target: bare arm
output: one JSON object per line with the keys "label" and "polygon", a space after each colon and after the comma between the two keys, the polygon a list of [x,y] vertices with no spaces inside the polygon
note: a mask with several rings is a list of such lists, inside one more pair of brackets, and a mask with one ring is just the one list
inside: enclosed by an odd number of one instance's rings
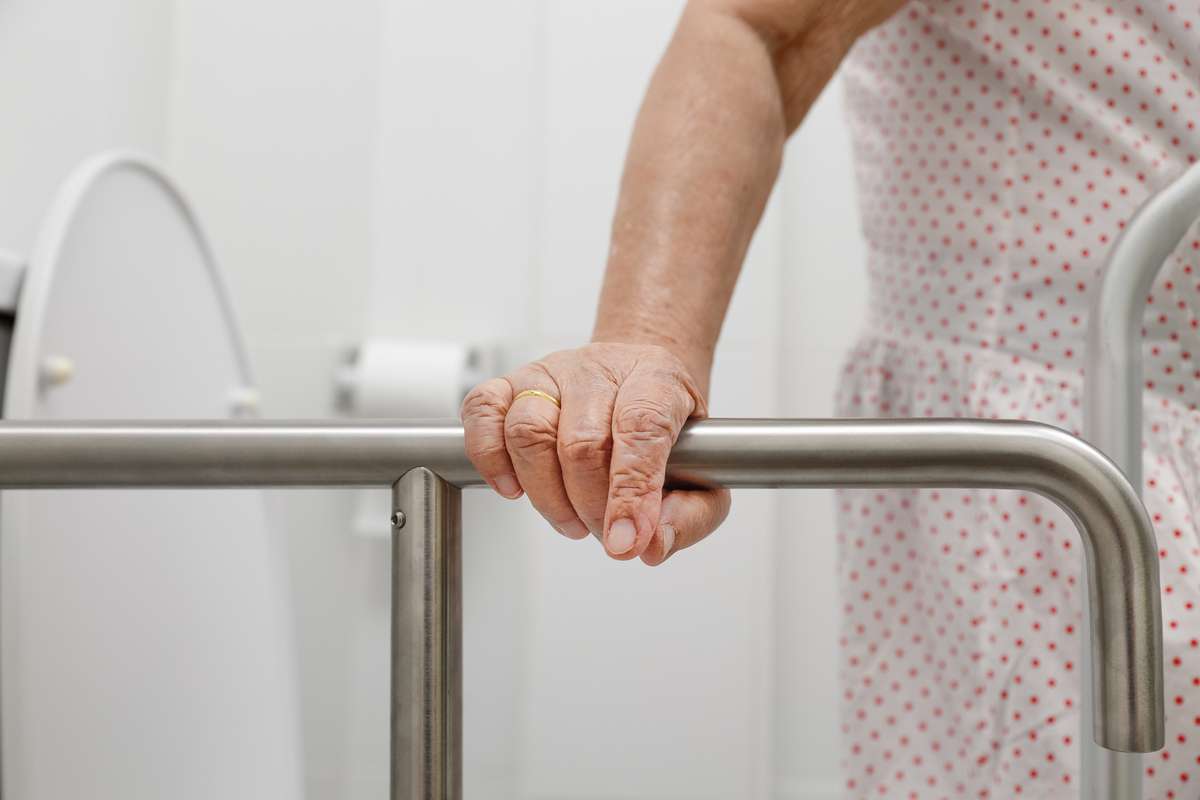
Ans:
{"label": "bare arm", "polygon": [[614,224],[611,249],[592,345],[554,354],[475,388],[462,407],[468,455],[498,493],[514,499],[524,493],[555,529],[573,540],[599,534],[610,556],[622,560],[638,558],[653,566],[712,533],[729,511],[729,493],[724,490],[663,490],[669,452],[687,419],[705,416],[713,352],[743,258],[777,176],[787,136],[796,128],[856,37],[901,6],[904,0],[691,0],[648,90],[631,143]]}
{"label": "bare arm", "polygon": [[798,126],[857,36],[903,4],[898,2],[825,2],[804,0],[692,0],[683,16],[677,31],[651,83],[631,142],[612,238],[612,247],[594,335],[594,341],[658,344],[676,354],[706,390],[714,348],[744,256],[778,174],[785,140]]}

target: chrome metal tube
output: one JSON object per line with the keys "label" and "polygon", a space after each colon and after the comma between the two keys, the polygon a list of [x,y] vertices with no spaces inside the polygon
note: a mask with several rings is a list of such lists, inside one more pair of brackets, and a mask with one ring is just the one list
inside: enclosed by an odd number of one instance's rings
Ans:
{"label": "chrome metal tube", "polygon": [[[1191,168],[1143,205],[1112,249],[1090,309],[1084,396],[1084,437],[1114,460],[1140,494],[1142,483],[1143,376],[1141,335],[1146,299],[1162,266],[1200,216],[1200,164]],[[1084,737],[1082,743],[1082,796],[1102,800],[1138,800],[1141,796],[1141,758],[1098,749]],[[1090,703],[1084,702],[1081,722],[1085,733],[1093,728],[1096,714]],[[1094,666],[1085,657],[1083,675],[1085,681]]]}
{"label": "chrome metal tube", "polygon": [[390,800],[460,800],[462,793],[461,508],[460,489],[423,467],[408,471],[393,487],[391,682],[391,743]]}
{"label": "chrome metal tube", "polygon": [[1135,487],[1141,488],[1142,401],[1143,387],[1141,335],[1146,299],[1162,266],[1200,216],[1200,165],[1195,165],[1142,206],[1114,246],[1091,303],[1086,356],[1084,413],[1085,437],[1121,466]]}
{"label": "chrome metal tube", "polygon": [[[1053,427],[1023,422],[890,420],[801,421],[712,420],[691,425],[681,436],[671,458],[670,481],[748,487],[985,487],[1029,490],[1047,496],[1066,509],[1078,525],[1087,560],[1093,624],[1092,653],[1097,666],[1091,689],[1099,714],[1093,735],[1101,745],[1115,750],[1146,752],[1163,746],[1161,614],[1154,530],[1135,492],[1116,466],[1093,447]],[[458,487],[482,482],[464,456],[462,427],[452,422],[381,424],[284,423],[266,424],[199,423],[0,423],[0,487],[387,485],[413,468],[425,467]]]}

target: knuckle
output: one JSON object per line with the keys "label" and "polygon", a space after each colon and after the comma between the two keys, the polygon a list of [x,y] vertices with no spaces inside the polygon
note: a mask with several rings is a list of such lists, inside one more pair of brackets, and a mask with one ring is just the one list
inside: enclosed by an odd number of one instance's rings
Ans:
{"label": "knuckle", "polygon": [[603,434],[576,432],[565,435],[559,442],[559,455],[561,463],[583,470],[595,470],[606,469],[611,457],[612,445],[611,438]]}
{"label": "knuckle", "polygon": [[503,418],[506,408],[504,398],[498,386],[498,381],[488,381],[473,388],[463,401],[460,411],[460,416],[464,419],[469,417],[484,418]]}
{"label": "knuckle", "polygon": [[611,477],[611,498],[618,500],[638,500],[661,492],[663,488],[663,479],[648,461],[637,459],[631,459],[619,466],[614,466]]}
{"label": "knuckle", "polygon": [[505,435],[509,447],[524,451],[538,451],[556,447],[556,434],[553,426],[547,420],[536,418],[528,418],[515,421],[510,421],[506,427]]}
{"label": "knuckle", "polygon": [[608,386],[613,392],[619,387],[623,379],[624,372],[611,358],[607,358],[605,353],[591,353],[581,362],[581,369],[583,373],[594,376],[599,384]]}
{"label": "knuckle", "polygon": [[615,432],[624,439],[651,444],[671,444],[675,435],[675,425],[674,416],[665,403],[650,401],[640,401],[627,404],[617,411],[614,421]]}
{"label": "knuckle", "polygon": [[466,452],[469,459],[477,466],[481,464],[490,462],[497,458],[506,454],[506,450],[503,441],[496,437],[481,437],[468,435],[466,442]]}

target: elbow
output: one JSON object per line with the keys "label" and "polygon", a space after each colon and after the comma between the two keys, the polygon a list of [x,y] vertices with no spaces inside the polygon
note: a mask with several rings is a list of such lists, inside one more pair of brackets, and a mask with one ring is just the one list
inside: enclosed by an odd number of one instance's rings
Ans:
{"label": "elbow", "polygon": [[734,18],[753,32],[776,59],[815,40],[832,45],[844,55],[859,37],[886,20],[906,4],[907,0],[845,0],[838,2],[823,0],[691,0],[688,7],[724,14]]}
{"label": "elbow", "polygon": [[777,81],[788,133],[795,130],[858,38],[889,17],[904,4],[905,0],[849,0],[834,3],[817,0],[690,0],[687,13],[717,14],[737,25],[756,38],[771,61]]}

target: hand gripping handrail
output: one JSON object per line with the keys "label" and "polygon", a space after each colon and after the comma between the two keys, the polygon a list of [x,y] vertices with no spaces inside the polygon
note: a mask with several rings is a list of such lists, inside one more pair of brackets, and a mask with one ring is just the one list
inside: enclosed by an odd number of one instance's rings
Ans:
{"label": "hand gripping handrail", "polygon": [[[464,455],[463,431],[457,423],[237,423],[111,422],[65,423],[0,423],[0,488],[203,487],[391,485],[393,489],[392,799],[397,800],[457,800],[461,795],[461,702],[459,488],[483,483]],[[687,426],[672,453],[668,479],[674,484],[744,487],[928,487],[1021,489],[1045,495],[1066,510],[1077,524],[1085,551],[1094,630],[1091,647],[1097,669],[1090,687],[1099,713],[1094,738],[1105,747],[1123,751],[1153,751],[1163,744],[1162,638],[1157,553],[1152,525],[1131,485],[1116,466],[1095,448],[1056,428],[1029,422],[939,420],[711,420]]]}
{"label": "hand gripping handrail", "polygon": [[[1114,246],[1092,300],[1089,321],[1084,394],[1084,437],[1114,460],[1140,494],[1142,483],[1143,376],[1141,335],[1147,296],[1164,264],[1200,216],[1200,164],[1192,167],[1142,205]],[[1083,796],[1104,800],[1138,800],[1141,796],[1141,760],[1135,756],[1119,755],[1091,748],[1083,739]],[[1093,713],[1085,701],[1082,721],[1086,731]],[[1085,659],[1085,679],[1090,666]]]}

